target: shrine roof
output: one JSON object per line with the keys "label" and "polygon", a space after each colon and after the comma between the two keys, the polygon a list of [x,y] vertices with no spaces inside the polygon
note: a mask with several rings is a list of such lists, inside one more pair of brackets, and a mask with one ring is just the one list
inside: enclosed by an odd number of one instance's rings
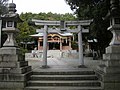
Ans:
{"label": "shrine roof", "polygon": [[43,33],[40,33],[31,35],[29,36],[36,37],[43,37],[44,34]]}
{"label": "shrine roof", "polygon": [[[40,33],[31,35],[29,36],[33,37],[43,37],[44,34],[43,33]],[[71,33],[56,33],[62,36],[73,36],[73,34]]]}
{"label": "shrine roof", "polygon": [[58,33],[62,36],[73,36],[73,34],[71,33]]}

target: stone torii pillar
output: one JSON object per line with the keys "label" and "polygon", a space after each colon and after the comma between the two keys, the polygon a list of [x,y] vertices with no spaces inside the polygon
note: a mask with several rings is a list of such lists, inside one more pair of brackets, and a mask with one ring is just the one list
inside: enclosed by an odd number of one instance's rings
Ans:
{"label": "stone torii pillar", "polygon": [[43,43],[43,68],[46,68],[47,66],[47,38],[48,26],[46,25],[44,26],[44,30]]}
{"label": "stone torii pillar", "polygon": [[[82,31],[82,26],[87,26],[93,21],[91,20],[83,20],[79,21],[65,21],[64,23],[62,22],[64,28],[59,28],[61,29],[54,30],[54,32],[59,32],[59,33],[67,31],[68,32],[74,33],[78,33],[78,43],[79,45],[78,44],[79,48],[79,64],[80,68],[82,66],[84,66],[83,53],[82,38],[82,32],[84,31],[88,33],[90,31],[87,29],[83,29]],[[32,19],[33,22],[35,22],[35,25],[40,25],[44,26],[44,27],[43,31],[42,29],[38,29],[37,32],[39,30],[42,34],[44,31],[44,36],[43,51],[43,67],[47,67],[47,30],[48,30],[48,33],[53,32],[52,29],[48,29],[47,28],[47,26],[60,26],[61,24],[61,22],[59,21],[48,21],[40,20]],[[73,30],[69,29],[68,29],[64,26],[76,26],[79,28],[76,29],[71,29]]]}
{"label": "stone torii pillar", "polygon": [[0,20],[0,49],[2,46],[2,39],[1,34],[2,36],[1,32],[2,34],[2,20]]}
{"label": "stone torii pillar", "polygon": [[84,60],[83,55],[83,51],[82,38],[82,29],[81,25],[78,25],[78,31],[79,29],[78,36],[78,41],[79,53],[79,62],[80,60],[79,65],[80,66],[84,66]]}

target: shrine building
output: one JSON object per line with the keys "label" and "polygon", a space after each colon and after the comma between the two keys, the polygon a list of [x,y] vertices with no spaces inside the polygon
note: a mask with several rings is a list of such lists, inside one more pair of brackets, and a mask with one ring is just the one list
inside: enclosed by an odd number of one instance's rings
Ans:
{"label": "shrine building", "polygon": [[[47,46],[48,50],[71,50],[72,49],[71,46],[71,41],[73,37],[73,34],[71,33],[64,33],[54,32],[54,29],[53,32],[49,33],[48,32],[47,42]],[[43,50],[43,36],[44,34],[40,32],[38,34],[30,35],[32,37],[37,37],[38,44],[38,48],[37,46],[38,50]]]}

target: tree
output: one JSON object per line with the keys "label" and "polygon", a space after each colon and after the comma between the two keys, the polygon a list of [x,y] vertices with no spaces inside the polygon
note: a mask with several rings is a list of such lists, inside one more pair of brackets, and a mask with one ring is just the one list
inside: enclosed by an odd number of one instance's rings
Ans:
{"label": "tree", "polygon": [[95,6],[102,1],[104,0],[66,0],[66,2],[70,5],[71,9],[75,11],[75,15],[76,13],[79,19],[88,19],[93,18],[93,12],[92,11],[94,10],[94,6]]}
{"label": "tree", "polygon": [[35,30],[41,27],[42,26],[35,26],[33,22],[32,23],[32,19],[48,20],[75,20],[76,19],[73,15],[68,13],[64,14],[59,14],[48,12],[50,13],[43,13],[41,12],[37,14],[34,13],[34,14],[30,12],[31,13],[22,13],[21,12],[20,17],[24,22],[18,24],[18,28],[20,31],[17,36],[17,41],[20,45],[21,42],[27,42],[25,43],[33,41],[33,37],[32,39],[29,35],[35,34],[37,32]]}
{"label": "tree", "polygon": [[[10,0],[0,0],[0,15],[7,13],[8,9],[7,11],[7,2]],[[3,44],[7,38],[7,36],[3,31],[2,34],[2,46]]]}
{"label": "tree", "polygon": [[[33,27],[28,25],[28,22],[24,21],[23,23],[19,23],[18,26],[17,26],[20,31],[17,36],[17,41],[19,45],[21,42],[25,42],[23,43],[27,44],[27,42],[30,42],[34,40],[28,35],[34,34],[32,33],[35,33],[35,28],[33,28]],[[25,48],[27,49],[26,45]]]}
{"label": "tree", "polygon": [[106,29],[109,27],[109,20],[104,18],[106,17],[106,16],[108,12],[109,8],[109,2],[106,0],[100,3],[93,8],[95,8],[93,14],[94,15],[93,18],[94,19],[93,22],[90,27],[90,36],[92,36],[92,37],[97,39],[98,41],[97,46],[98,44],[98,48],[96,48],[100,50],[101,57],[102,55],[105,51],[105,49],[109,44],[112,37],[112,36],[111,32]]}
{"label": "tree", "polygon": [[104,17],[106,17],[107,14],[109,9],[110,9],[110,0],[66,0],[66,1],[71,7],[71,9],[75,11],[75,14],[77,14],[79,20],[84,19],[93,19],[93,21],[90,26],[90,34],[88,38],[91,39],[95,39],[93,38],[97,39],[98,43],[97,42],[98,48],[100,51],[102,56],[103,52],[104,54],[105,47],[107,47],[110,41],[112,36],[110,31],[107,30],[107,29],[109,26],[109,20],[105,20]]}
{"label": "tree", "polygon": [[0,0],[0,15],[3,14],[5,14],[7,11],[7,7],[6,7],[9,0]]}

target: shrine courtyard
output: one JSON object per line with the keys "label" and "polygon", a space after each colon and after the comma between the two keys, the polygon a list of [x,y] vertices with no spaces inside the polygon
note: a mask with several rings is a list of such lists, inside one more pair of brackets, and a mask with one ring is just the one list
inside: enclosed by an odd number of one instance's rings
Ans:
{"label": "shrine courtyard", "polygon": [[[47,60],[48,66],[51,68],[58,68],[59,70],[60,67],[67,68],[76,68],[78,64],[79,60],[78,58],[60,58],[52,57],[48,57]],[[85,66],[95,70],[96,69],[98,65],[99,65],[103,62],[100,60],[93,60],[93,57],[84,57],[84,60]],[[34,57],[35,58],[31,57],[27,57],[26,60],[27,62],[28,60],[28,65],[29,63],[30,67],[31,65],[33,70],[38,68],[42,67],[42,58],[38,58]]]}

